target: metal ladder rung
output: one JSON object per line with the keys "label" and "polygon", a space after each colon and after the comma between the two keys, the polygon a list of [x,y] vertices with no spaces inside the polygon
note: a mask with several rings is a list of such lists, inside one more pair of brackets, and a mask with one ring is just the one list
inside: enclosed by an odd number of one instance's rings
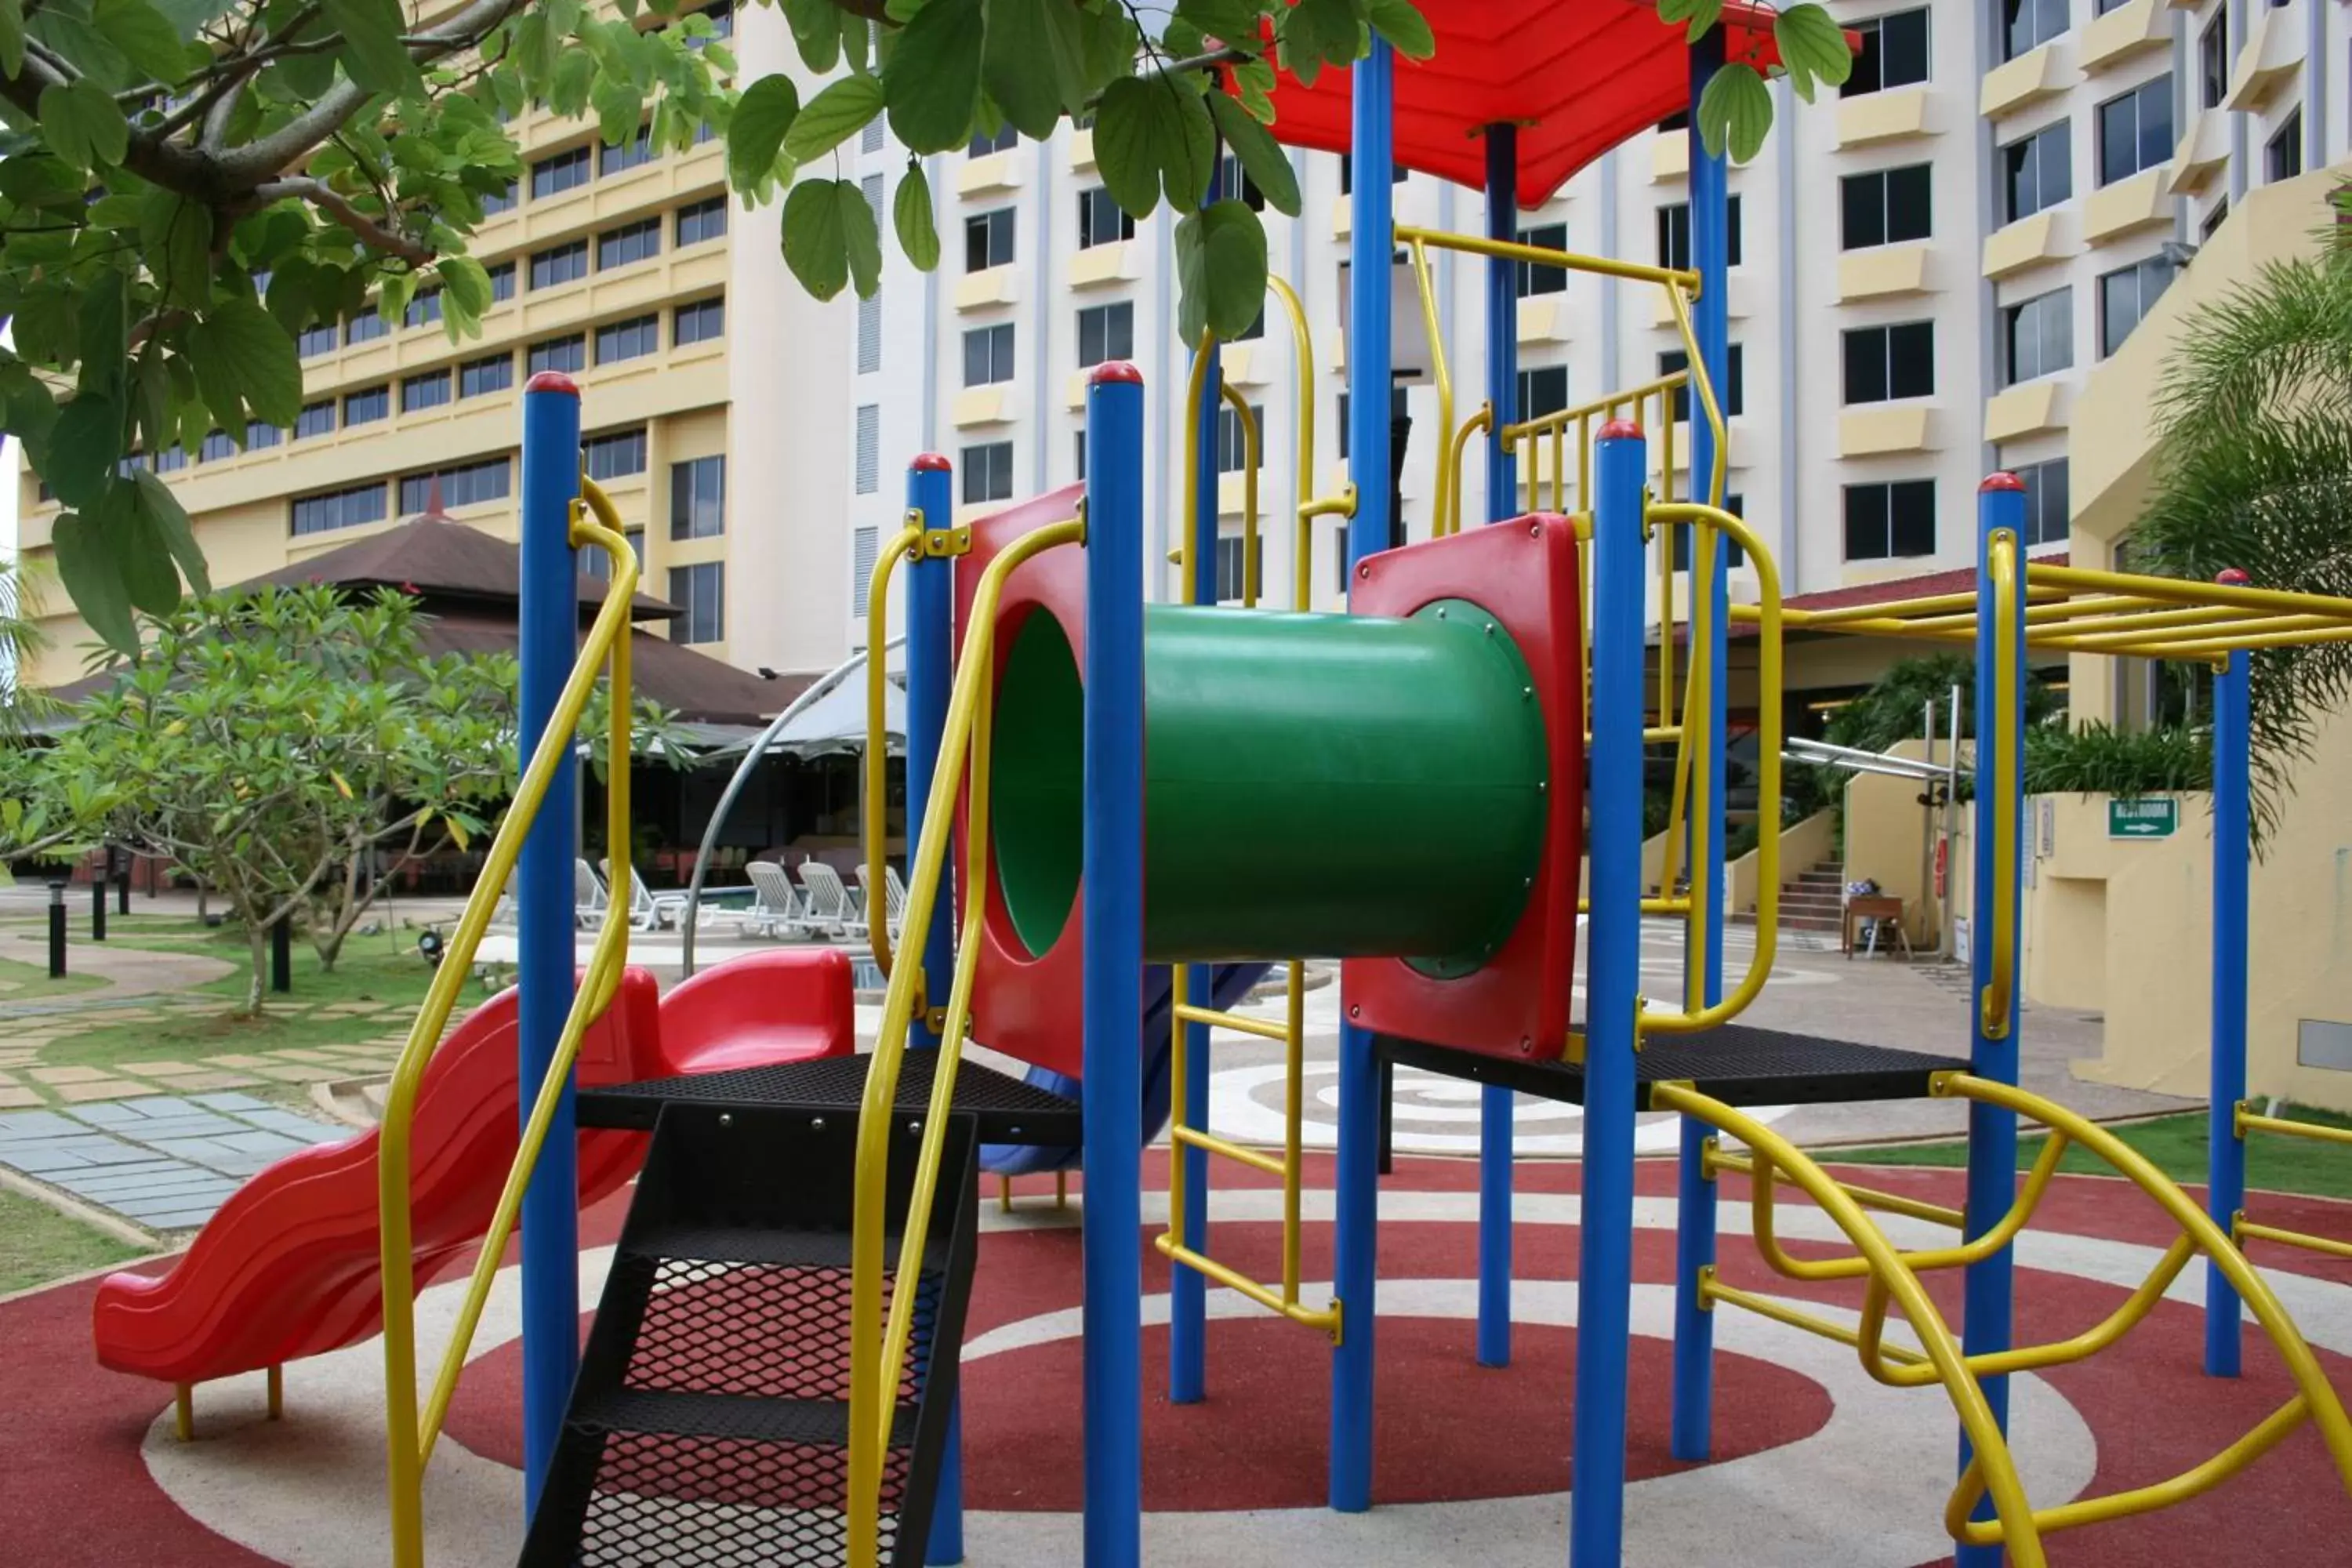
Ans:
{"label": "metal ladder rung", "polygon": [[1181,1024],[1192,1024],[1228,1029],[1286,1044],[1291,1038],[1287,1025],[1179,1003],[1174,1009],[1174,1019]]}
{"label": "metal ladder rung", "polygon": [[1325,1309],[1312,1309],[1285,1299],[1283,1294],[1176,1241],[1172,1236],[1165,1233],[1155,1238],[1155,1247],[1163,1256],[1302,1325],[1328,1333],[1336,1344],[1340,1341],[1341,1304],[1335,1300]]}
{"label": "metal ladder rung", "polygon": [[1285,1160],[1223,1139],[1207,1131],[1179,1123],[1171,1127],[1171,1137],[1176,1143],[1226,1157],[1286,1181],[1292,1177],[1292,1172]]}

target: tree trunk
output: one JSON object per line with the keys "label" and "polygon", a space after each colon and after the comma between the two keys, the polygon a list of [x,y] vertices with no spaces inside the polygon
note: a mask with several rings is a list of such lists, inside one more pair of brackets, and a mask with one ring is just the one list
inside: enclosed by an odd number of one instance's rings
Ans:
{"label": "tree trunk", "polygon": [[259,921],[248,917],[247,923],[250,965],[249,984],[243,1016],[249,1018],[260,1016],[264,995],[268,978],[269,952],[268,949],[269,936],[268,927]]}

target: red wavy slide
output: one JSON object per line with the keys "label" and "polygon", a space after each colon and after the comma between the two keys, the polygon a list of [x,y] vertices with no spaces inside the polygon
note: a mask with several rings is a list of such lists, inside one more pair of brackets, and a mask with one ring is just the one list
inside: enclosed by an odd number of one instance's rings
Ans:
{"label": "red wavy slide", "polygon": [[[220,1378],[340,1348],[374,1333],[381,1326],[376,1131],[295,1152],[266,1168],[229,1198],[164,1274],[117,1273],[100,1283],[92,1311],[97,1358],[105,1367],[182,1384]],[[845,1054],[855,1048],[851,972],[845,953],[829,949],[772,949],[712,967],[660,996],[652,974],[629,968],[611,1007],[583,1038],[575,1079],[584,1087]],[[509,989],[467,1015],[433,1058],[419,1090],[413,1139],[412,1204],[416,1287],[459,1271],[488,1226],[518,1147],[517,993]],[[645,1134],[587,1131],[578,1139],[581,1205],[584,1208],[633,1178],[644,1156]]]}

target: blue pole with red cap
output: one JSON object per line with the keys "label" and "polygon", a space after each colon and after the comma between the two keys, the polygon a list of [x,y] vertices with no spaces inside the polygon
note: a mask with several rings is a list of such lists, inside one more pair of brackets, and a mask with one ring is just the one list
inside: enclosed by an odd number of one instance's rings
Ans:
{"label": "blue pole with red cap", "polygon": [[[2246,1188],[2246,1147],[2236,1125],[2236,1108],[2246,1098],[2251,830],[2250,780],[2251,721],[2250,654],[2234,649],[2214,680],[2212,752],[2213,869],[2209,1163],[2209,1212],[2216,1224],[2234,1235]],[[2241,1369],[2242,1312],[2240,1299],[2217,1265],[2208,1260],[2206,1292],[2205,1369],[2209,1375],[2236,1377]],[[2251,582],[2245,572],[2230,568],[2216,578],[2224,586],[2245,586]]]}

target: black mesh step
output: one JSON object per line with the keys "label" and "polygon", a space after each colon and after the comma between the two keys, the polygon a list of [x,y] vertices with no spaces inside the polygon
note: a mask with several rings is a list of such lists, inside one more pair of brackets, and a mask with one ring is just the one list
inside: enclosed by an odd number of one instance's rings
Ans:
{"label": "black mesh step", "polygon": [[[855,1115],[861,1103],[872,1057],[863,1054],[635,1082],[577,1092],[577,1113],[580,1126],[650,1130],[665,1105],[689,1104],[734,1108],[782,1107]],[[1025,1144],[1076,1144],[1081,1137],[1080,1104],[978,1063],[965,1060],[958,1068],[952,1110],[977,1117],[979,1136],[987,1142]],[[909,1049],[905,1055],[895,1098],[897,1111],[919,1116],[928,1110],[937,1052]]]}
{"label": "black mesh step", "polygon": [[[1638,1109],[1650,1110],[1650,1085],[1662,1082],[1690,1082],[1701,1092],[1735,1106],[1834,1103],[1927,1097],[1936,1073],[1969,1070],[1968,1059],[1732,1024],[1691,1035],[1651,1036],[1635,1058]],[[1584,1071],[1579,1064],[1491,1057],[1395,1037],[1376,1037],[1375,1050],[1387,1060],[1580,1106],[1584,1100]]]}
{"label": "black mesh step", "polygon": [[[842,1563],[845,1555],[851,1271],[856,1118],[800,1110],[672,1102],[659,1110],[652,1147],[600,1302],[557,1450],[520,1561],[528,1568],[753,1568]],[[976,1130],[970,1116],[950,1118],[922,1269],[885,1288],[916,1291],[908,1350],[898,1375],[877,1521],[884,1563],[919,1562],[944,1450],[976,1246]],[[885,1219],[892,1261],[910,1199],[920,1134],[911,1119],[891,1127]]]}

